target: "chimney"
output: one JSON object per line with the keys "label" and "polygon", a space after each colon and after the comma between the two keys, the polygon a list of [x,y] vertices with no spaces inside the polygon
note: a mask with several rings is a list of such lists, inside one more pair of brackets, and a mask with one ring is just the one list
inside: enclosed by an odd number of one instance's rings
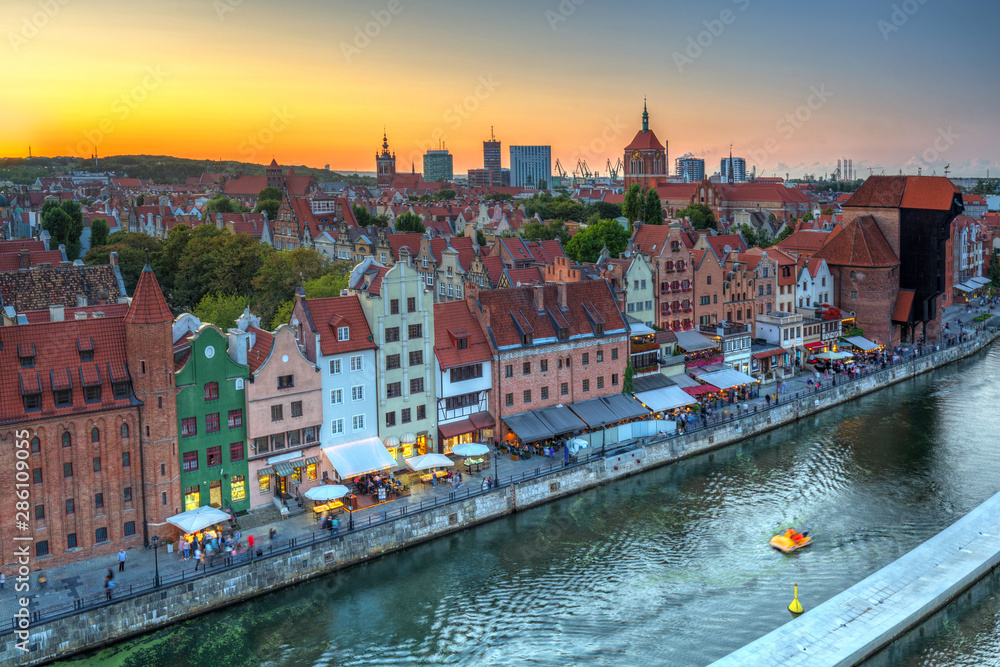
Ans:
{"label": "chimney", "polygon": [[545,311],[544,303],[544,285],[537,284],[533,286],[533,295],[536,308],[536,310],[540,313]]}
{"label": "chimney", "polygon": [[562,310],[568,310],[567,290],[567,286],[565,282],[557,283],[557,289],[559,301],[559,305]]}
{"label": "chimney", "polygon": [[50,319],[51,322],[60,322],[65,320],[65,308],[62,304],[49,305]]}
{"label": "chimney", "polygon": [[19,262],[20,268],[25,269],[30,268],[30,250],[22,248],[19,252]]}
{"label": "chimney", "polygon": [[87,319],[87,313],[84,311],[75,311],[74,314],[74,320],[83,320]]}
{"label": "chimney", "polygon": [[85,307],[89,304],[85,294],[76,294],[76,303],[77,307]]}

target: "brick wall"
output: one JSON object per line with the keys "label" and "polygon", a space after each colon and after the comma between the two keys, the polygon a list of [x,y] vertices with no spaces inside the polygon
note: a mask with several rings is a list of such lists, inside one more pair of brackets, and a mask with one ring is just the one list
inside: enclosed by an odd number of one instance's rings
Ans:
{"label": "brick wall", "polygon": [[855,311],[857,326],[864,330],[865,338],[884,344],[897,343],[899,336],[898,327],[894,327],[890,321],[898,292],[898,269],[853,269],[849,267],[831,266],[830,269],[834,276],[839,307],[846,311]]}

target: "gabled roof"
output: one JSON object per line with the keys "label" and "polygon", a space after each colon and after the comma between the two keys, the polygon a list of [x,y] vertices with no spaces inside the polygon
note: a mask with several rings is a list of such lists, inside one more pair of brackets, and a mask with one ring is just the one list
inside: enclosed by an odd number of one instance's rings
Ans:
{"label": "gabled roof", "polygon": [[664,150],[663,144],[659,142],[654,132],[650,130],[645,131],[639,130],[632,141],[625,149],[626,151],[635,150]]}
{"label": "gabled roof", "polygon": [[516,287],[519,285],[531,285],[545,282],[544,277],[540,268],[535,265],[530,267],[516,269],[514,268],[506,268],[505,271],[511,287]]}
{"label": "gabled roof", "polygon": [[248,331],[254,335],[255,340],[254,344],[248,352],[247,359],[250,372],[256,372],[259,367],[266,361],[271,353],[274,338],[272,334],[258,327],[249,327]]}
{"label": "gabled roof", "polygon": [[884,268],[898,266],[900,263],[873,216],[861,216],[844,227],[843,231],[832,238],[818,251],[813,255],[813,259],[824,259],[831,265],[866,268]]}
{"label": "gabled roof", "polygon": [[636,251],[649,256],[654,256],[660,253],[669,236],[670,229],[665,225],[657,225],[643,224],[637,226],[632,238],[633,242],[633,247]]}
{"label": "gabled roof", "polygon": [[[314,333],[320,335],[320,353],[324,356],[377,348],[372,339],[372,333],[357,295],[346,296],[317,299],[308,299],[304,301],[309,319],[309,329]],[[338,327],[348,327],[349,338],[345,341],[338,340]]]}
{"label": "gabled roof", "polygon": [[847,207],[871,207],[940,210],[946,211],[951,209],[956,193],[960,192],[948,178],[931,176],[870,176],[843,205]]}
{"label": "gabled roof", "polygon": [[[486,362],[492,360],[492,353],[486,337],[478,321],[471,312],[465,300],[434,304],[434,328],[435,332],[434,352],[443,371],[454,367]],[[467,338],[467,349],[458,350],[455,341],[459,338]]]}
{"label": "gabled roof", "polygon": [[420,251],[420,244],[424,234],[416,233],[388,234],[386,237],[391,249],[392,255],[395,261],[399,261],[399,249],[405,246],[409,248],[412,256],[414,256]]}
{"label": "gabled roof", "polygon": [[830,237],[830,231],[817,231],[809,230],[795,232],[777,244],[778,248],[787,252],[794,252],[798,254],[811,254],[823,247]]}

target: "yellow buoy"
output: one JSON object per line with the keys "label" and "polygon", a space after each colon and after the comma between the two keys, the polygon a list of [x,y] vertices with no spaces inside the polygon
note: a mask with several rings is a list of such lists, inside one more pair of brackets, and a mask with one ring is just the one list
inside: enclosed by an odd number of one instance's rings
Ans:
{"label": "yellow buoy", "polygon": [[794,586],[794,597],[792,602],[788,607],[789,611],[795,614],[800,614],[804,612],[803,608],[797,597],[797,582]]}

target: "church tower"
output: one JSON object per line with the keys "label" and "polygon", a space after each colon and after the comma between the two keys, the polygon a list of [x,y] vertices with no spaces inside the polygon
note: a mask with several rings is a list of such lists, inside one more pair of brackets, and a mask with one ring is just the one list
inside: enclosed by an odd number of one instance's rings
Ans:
{"label": "church tower", "polygon": [[177,451],[177,427],[172,326],[173,317],[148,262],[141,274],[124,321],[126,361],[135,397],[143,403],[140,407],[139,450],[143,484],[141,499],[143,511],[144,538],[147,542],[155,534],[163,540],[173,536],[176,528],[166,523],[166,518],[181,512],[181,491],[178,485],[179,473],[179,459]]}
{"label": "church tower", "polygon": [[267,187],[272,187],[284,191],[284,179],[281,168],[277,163],[275,159],[272,159],[272,163],[268,167],[266,171],[266,177]]}
{"label": "church tower", "polygon": [[390,187],[396,172],[396,157],[394,152],[390,154],[387,140],[387,136],[384,132],[383,139],[382,150],[381,154],[376,153],[377,173],[377,188],[386,188]]}
{"label": "church tower", "polygon": [[634,183],[638,183],[643,190],[659,185],[668,174],[667,150],[665,145],[660,143],[653,131],[649,129],[649,115],[645,101],[642,117],[642,128],[629,145],[625,147],[623,160],[624,168],[625,188],[629,187]]}

